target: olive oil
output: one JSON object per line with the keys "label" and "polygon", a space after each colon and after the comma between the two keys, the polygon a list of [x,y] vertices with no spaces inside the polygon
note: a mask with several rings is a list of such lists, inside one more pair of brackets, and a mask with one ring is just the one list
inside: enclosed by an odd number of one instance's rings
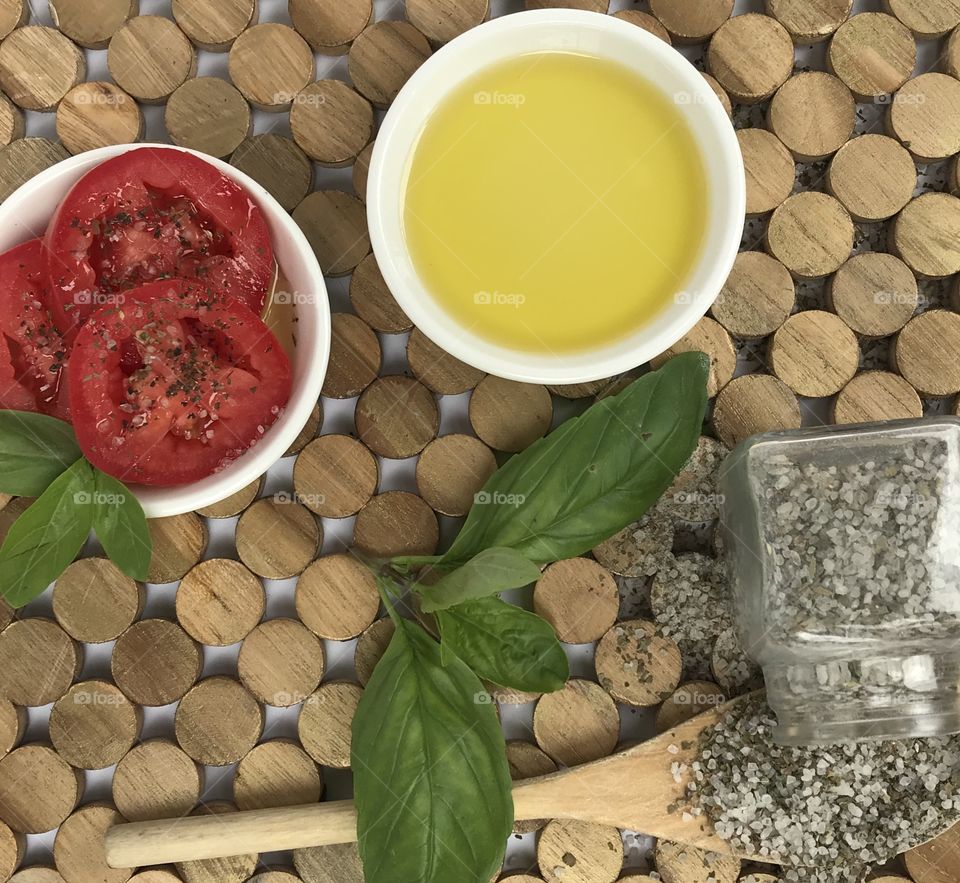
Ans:
{"label": "olive oil", "polygon": [[496,64],[461,85],[436,108],[421,134],[410,164],[404,207],[405,236],[413,263],[424,285],[441,309],[474,334],[492,343],[529,352],[564,354],[603,347],[636,332],[683,293],[704,241],[708,206],[705,171],[696,141],[674,98],[620,64],[590,56],[564,52],[537,52]]}

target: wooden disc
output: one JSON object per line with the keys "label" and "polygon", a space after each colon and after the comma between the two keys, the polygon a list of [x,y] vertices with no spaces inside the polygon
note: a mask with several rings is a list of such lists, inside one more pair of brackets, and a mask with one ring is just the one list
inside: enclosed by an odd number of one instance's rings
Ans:
{"label": "wooden disc", "polygon": [[741,869],[741,861],[731,856],[711,852],[658,838],[655,849],[654,858],[657,869],[664,883],[705,883],[709,880],[713,883],[736,883]]}
{"label": "wooden disc", "polygon": [[364,147],[371,141],[374,131],[374,116],[371,104],[347,84],[335,79],[326,79],[311,84],[298,94],[291,109],[290,124],[295,141],[312,159],[327,167],[341,167],[351,165]]}
{"label": "wooden disc", "polygon": [[895,95],[890,106],[887,123],[889,133],[900,140],[918,162],[929,163],[947,159],[960,151],[960,81],[942,73],[927,73],[908,81]]}
{"label": "wooden disc", "polygon": [[199,48],[214,52],[223,52],[228,50],[236,39],[249,27],[256,23],[258,17],[257,0],[217,0],[216,4],[205,0],[172,0],[172,11],[175,20],[194,45]]}
{"label": "wooden disc", "polygon": [[289,13],[294,26],[316,51],[329,55],[345,54],[350,45],[373,20],[373,0],[289,0]]}
{"label": "wooden disc", "polygon": [[14,620],[14,610],[0,597],[0,631],[1,631]]}
{"label": "wooden disc", "polygon": [[858,375],[840,391],[832,405],[831,420],[838,424],[853,424],[923,417],[923,404],[915,389],[899,375],[884,371],[868,371]]}
{"label": "wooden disc", "polygon": [[[255,871],[259,857],[256,853],[190,862],[177,863],[175,867],[184,883],[244,883]],[[233,804],[223,801],[215,801],[202,804],[196,808],[191,816],[236,813],[237,809]]]}
{"label": "wooden disc", "polygon": [[367,324],[353,314],[336,312],[332,314],[332,331],[331,354],[322,390],[324,396],[335,398],[352,398],[364,391],[378,376],[382,361],[381,347],[377,336]]}
{"label": "wooden disc", "polygon": [[801,192],[789,197],[772,215],[766,237],[767,249],[771,255],[781,261],[794,276],[801,278],[821,278],[838,270],[849,257],[854,245],[854,226],[851,217],[839,201],[826,194],[815,192]]}
{"label": "wooden disc", "polygon": [[734,337],[747,340],[764,338],[775,332],[786,320],[794,308],[796,296],[794,282],[789,272],[783,264],[763,252],[741,252],[737,257],[734,266],[717,299],[711,307],[711,315]]}
{"label": "wooden disc", "polygon": [[563,8],[576,9],[593,12],[601,14],[607,14],[611,0],[526,0],[525,6],[528,10],[536,9]]}
{"label": "wooden disc", "polygon": [[357,844],[342,844],[342,845],[308,848],[294,850],[293,859],[297,871],[304,883],[364,883],[363,869]]}
{"label": "wooden disc", "polygon": [[717,96],[728,115],[732,117],[733,109],[731,99],[727,92],[713,76],[704,72],[700,73]]}
{"label": "wooden disc", "polygon": [[145,821],[157,819],[175,819],[190,813],[199,800],[203,786],[203,773],[201,768],[172,741],[165,739],[152,739],[135,746],[119,763],[112,779],[112,797],[119,811],[130,821]]}
{"label": "wooden disc", "polygon": [[318,687],[325,670],[325,657],[322,642],[306,627],[294,619],[272,619],[257,626],[243,642],[238,659],[238,671],[241,682],[260,702],[277,707],[288,707],[300,703]]}
{"label": "wooden disc", "polygon": [[24,734],[27,722],[27,717],[25,709],[18,707],[4,697],[0,697],[0,759],[15,748]]}
{"label": "wooden disc", "polygon": [[0,633],[0,669],[3,673],[2,695],[17,705],[29,707],[44,706],[57,700],[65,694],[82,667],[83,651],[55,621],[44,618],[25,618],[12,623]]}
{"label": "wooden disc", "polygon": [[388,617],[375,622],[360,635],[355,650],[354,665],[358,681],[365,686],[368,682],[377,664],[385,652],[395,632],[395,626],[392,620]]}
{"label": "wooden disc", "polygon": [[80,84],[68,92],[56,110],[56,131],[63,145],[73,154],[108,146],[136,142],[142,138],[144,122],[141,110],[134,99],[114,84],[103,82],[91,82]]}
{"label": "wooden disc", "polygon": [[242,641],[261,620],[265,612],[266,596],[263,585],[258,577],[238,561],[218,558],[201,562],[184,576],[177,590],[175,603],[178,621],[187,633],[199,643],[212,646],[228,646]]}
{"label": "wooden disc", "polygon": [[828,289],[828,302],[831,308],[854,332],[867,338],[886,337],[899,331],[913,315],[919,303],[919,291],[916,279],[909,267],[893,255],[881,253],[863,253],[853,257],[831,278]]}
{"label": "wooden disc", "polygon": [[426,37],[411,24],[401,21],[380,21],[369,26],[356,38],[349,50],[348,65],[349,75],[357,90],[376,106],[383,108],[388,107],[409,78],[431,54],[430,45]]}
{"label": "wooden disc", "polygon": [[4,823],[0,822],[0,880],[8,881],[24,857],[26,845],[25,839],[20,835],[15,833]]}
{"label": "wooden disc", "polygon": [[165,111],[165,125],[173,143],[219,158],[229,157],[251,133],[253,124],[250,106],[238,90],[225,80],[217,77],[198,77],[187,81],[170,96]]}
{"label": "wooden disc", "polygon": [[111,76],[118,85],[139,101],[146,103],[162,103],[180,86],[196,73],[197,60],[195,50],[186,36],[171,20],[158,16],[146,15],[133,18],[117,31],[109,43],[108,65]]}
{"label": "wooden disc", "polygon": [[323,786],[321,773],[316,764],[294,740],[276,739],[258,745],[238,763],[233,786],[234,801],[240,810],[250,810],[317,803],[320,799]]}
{"label": "wooden disc", "polygon": [[420,329],[414,328],[407,344],[407,359],[413,374],[430,389],[441,395],[457,395],[475,388],[485,376],[484,372],[458,360],[435,344]]}
{"label": "wooden disc", "polygon": [[140,713],[116,686],[101,680],[90,680],[75,684],[53,706],[49,722],[49,733],[52,744],[62,759],[79,769],[98,770],[114,765],[132,748],[139,736],[142,721]]}
{"label": "wooden disc", "polygon": [[231,158],[231,164],[251,177],[267,190],[287,211],[291,211],[312,191],[314,172],[311,161],[292,140],[281,135],[270,133],[255,136],[241,143]]}
{"label": "wooden disc", "polygon": [[114,681],[132,702],[149,707],[167,705],[183,697],[199,677],[202,665],[201,648],[177,624],[161,619],[146,619],[136,623],[120,636],[114,647],[111,660],[111,671]]}
{"label": "wooden disc", "polygon": [[354,191],[357,196],[361,201],[366,202],[366,197],[370,165],[371,164],[375,141],[371,141],[359,154],[354,164],[352,174],[352,183]]}
{"label": "wooden disc", "polygon": [[655,725],[657,734],[661,734],[677,727],[696,716],[726,702],[727,697],[717,684],[707,681],[689,681],[681,685],[666,699],[657,712]]}
{"label": "wooden disc", "polygon": [[401,491],[390,491],[376,496],[358,513],[354,533],[354,544],[359,551],[375,558],[388,558],[413,555],[434,555],[439,542],[439,526],[434,512],[419,496]]}
{"label": "wooden disc", "polygon": [[0,147],[5,147],[15,140],[24,138],[25,133],[25,121],[22,111],[18,108],[4,95],[0,92]]}
{"label": "wooden disc", "polygon": [[583,558],[574,558],[556,562],[547,567],[535,587],[533,598],[535,612],[553,626],[560,640],[572,644],[583,644],[596,641],[613,626],[619,612],[620,600],[617,584],[607,570],[595,561]]}
{"label": "wooden disc", "polygon": [[62,628],[77,641],[85,643],[101,643],[114,640],[137,619],[141,612],[145,596],[142,587],[121,572],[115,564],[106,558],[86,558],[76,561],[67,567],[55,582],[52,599],[53,614]]}
{"label": "wooden disc", "polygon": [[960,825],[955,825],[940,836],[905,853],[904,861],[911,878],[917,883],[950,883],[960,878]]}
{"label": "wooden disc", "polygon": [[[514,782],[547,775],[556,772],[558,768],[554,761],[532,742],[521,740],[511,740],[506,742],[506,751],[511,777]],[[547,820],[517,820],[514,824],[514,833],[520,835],[532,833],[546,826]]]}
{"label": "wooden disc", "polygon": [[[707,52],[708,70],[731,96],[743,103],[757,103],[770,97],[791,75],[794,65],[794,46],[789,34],[781,24],[768,16],[750,13],[736,16],[723,23],[712,39]],[[660,0],[665,3],[673,0]]]}
{"label": "wooden disc", "polygon": [[356,407],[355,419],[359,438],[375,453],[388,459],[404,459],[418,454],[437,436],[440,424],[440,413],[434,394],[420,382],[402,375],[388,375],[377,379],[361,394]]}
{"label": "wooden disc", "polygon": [[798,395],[808,397],[822,397],[836,394],[855,376],[859,368],[860,350],[856,337],[846,324],[836,315],[823,311],[811,310],[792,315],[774,335],[769,349],[769,364],[774,374]]}
{"label": "wooden disc", "polygon": [[270,22],[256,25],[244,31],[236,40],[230,49],[228,63],[230,78],[247,100],[259,109],[270,112],[281,112],[290,108],[294,100],[315,77],[315,61],[310,46],[293,28],[283,24]]}
{"label": "wooden disc", "polygon": [[92,49],[101,49],[106,48],[114,34],[133,17],[139,14],[139,0],[49,0],[49,11],[54,24],[63,34],[82,47]]}
{"label": "wooden disc", "polygon": [[883,7],[902,22],[920,39],[935,39],[945,35],[960,25],[960,2],[956,0],[883,0]]}
{"label": "wooden disc", "polygon": [[201,560],[207,548],[208,538],[206,527],[201,518],[194,513],[188,513],[181,515],[147,520],[153,544],[152,556],[148,576],[148,582],[159,584],[174,582],[180,579]]}
{"label": "wooden disc", "polygon": [[334,641],[347,641],[353,639],[374,623],[380,608],[380,599],[373,573],[370,569],[349,554],[333,554],[320,557],[306,569],[297,582],[295,598],[297,615],[307,628],[321,638]]}
{"label": "wooden disc", "polygon": [[42,138],[21,138],[0,149],[0,202],[3,201],[22,185],[51,166],[69,157],[69,153],[58,143]]}
{"label": "wooden disc", "polygon": [[544,386],[522,383],[492,376],[482,379],[474,391],[469,404],[469,419],[476,435],[493,449],[512,453],[524,450],[549,431],[553,418],[553,406],[550,394]]}
{"label": "wooden disc", "polygon": [[651,366],[656,370],[678,354],[686,352],[704,352],[710,357],[710,371],[708,381],[708,396],[712,398],[733,378],[736,368],[737,356],[730,334],[718,322],[708,317],[704,317],[684,336],[661,354],[651,360]]}
{"label": "wooden disc", "polygon": [[737,134],[743,158],[747,184],[747,194],[746,211],[749,216],[760,216],[772,211],[784,202],[792,192],[795,184],[796,168],[793,156],[776,135],[764,129],[741,129]]}
{"label": "wooden disc", "polygon": [[442,514],[455,517],[465,516],[472,506],[477,495],[497,468],[496,458],[488,446],[475,437],[459,434],[450,434],[432,441],[423,451],[416,466],[416,479],[419,493],[434,510]]}
{"label": "wooden disc", "polygon": [[533,719],[534,734],[540,748],[557,762],[565,766],[574,766],[608,756],[613,752],[619,739],[620,718],[616,705],[607,692],[593,682],[579,679],[570,679],[561,691],[544,695],[537,703]]}
{"label": "wooden disc", "polygon": [[717,398],[712,419],[713,427],[719,439],[730,448],[752,435],[779,429],[795,429],[801,427],[801,414],[798,400],[789,387],[775,377],[761,374],[752,374],[737,378],[721,391]]}
{"label": "wooden disc", "polygon": [[834,157],[829,167],[826,182],[828,191],[841,202],[854,219],[865,222],[874,222],[888,219],[903,209],[912,198],[917,182],[917,169],[909,152],[893,139],[883,135],[867,134],[856,138],[844,145]]}
{"label": "wooden disc", "polygon": [[592,551],[595,559],[604,567],[612,573],[630,578],[653,576],[671,555],[675,533],[672,519],[657,517],[651,512],[595,547]]}
{"label": "wooden disc", "polygon": [[326,276],[341,276],[350,273],[370,252],[371,246],[366,220],[366,212],[363,203],[354,196],[340,191],[330,190],[311,193],[294,209],[293,216],[310,243]]}
{"label": "wooden disc", "polygon": [[960,349],[960,314],[946,310],[936,309],[919,315],[909,321],[896,338],[893,353],[895,368],[922,396],[943,397],[960,392],[960,362],[955,355]]}
{"label": "wooden disc", "polygon": [[631,23],[647,31],[667,43],[672,45],[672,39],[669,32],[659,19],[652,14],[632,9],[626,9],[614,13],[614,17]]}
{"label": "wooden disc", "polygon": [[197,514],[207,518],[220,519],[235,517],[240,514],[258,497],[262,490],[264,482],[263,476],[236,493],[218,503],[197,510]]}
{"label": "wooden disc", "polygon": [[180,878],[172,871],[159,868],[139,872],[130,878],[130,883],[181,883]]}
{"label": "wooden disc", "polygon": [[842,25],[832,39],[827,53],[827,67],[846,84],[858,99],[868,101],[893,94],[911,77],[917,61],[917,48],[915,40],[907,28],[896,19],[883,13],[866,12],[855,15]]}
{"label": "wooden disc", "polygon": [[0,0],[0,41],[16,28],[22,27],[29,21],[30,7],[27,0]]}
{"label": "wooden disc", "polygon": [[107,863],[105,838],[109,829],[126,821],[111,804],[96,803],[84,806],[71,815],[61,826],[56,835],[53,851],[56,868],[68,883],[80,883],[95,880],[99,883],[125,883],[133,874],[133,869],[114,869]]}
{"label": "wooden disc", "polygon": [[283,457],[289,457],[300,453],[311,441],[315,440],[323,422],[323,414],[322,401],[319,401],[313,408],[309,417],[304,427],[290,446],[285,453]]}
{"label": "wooden disc", "polygon": [[595,398],[599,399],[616,393],[611,391],[623,381],[629,382],[628,378],[608,378],[579,384],[547,385],[549,393],[571,400],[590,398]]}
{"label": "wooden disc", "polygon": [[67,883],[64,879],[57,871],[45,866],[33,866],[23,869],[17,873],[10,879],[9,883]]}
{"label": "wooden disc", "polygon": [[784,26],[797,44],[806,45],[821,42],[829,38],[849,17],[853,6],[853,0],[766,0],[766,11]]}
{"label": "wooden disc", "polygon": [[624,861],[624,851],[620,833],[617,828],[575,821],[558,819],[548,822],[537,843],[537,862],[546,883],[613,883],[618,877]]}
{"label": "wooden disc", "polygon": [[0,43],[0,87],[13,102],[22,108],[35,111],[53,111],[66,94],[85,79],[86,71],[85,57],[75,44],[57,30],[45,26],[36,25],[19,28]]}
{"label": "wooden disc", "polygon": [[246,883],[301,883],[301,879],[292,872],[285,870],[271,870],[255,874]]}
{"label": "wooden disc", "polygon": [[317,515],[333,518],[343,518],[356,514],[370,499],[376,491],[379,480],[379,468],[376,458],[364,444],[348,436],[333,434],[322,436],[309,443],[296,460],[293,477],[296,499]]}
{"label": "wooden disc", "polygon": [[917,275],[939,279],[960,272],[960,199],[947,193],[928,192],[909,203],[894,221],[890,238],[891,247]]}
{"label": "wooden disc", "polygon": [[58,827],[75,808],[83,792],[84,782],[83,773],[73,768],[49,746],[41,743],[31,743],[16,749],[0,760],[0,819],[14,831],[26,834],[42,833]]}
{"label": "wooden disc", "polygon": [[776,134],[797,160],[807,162],[817,161],[833,154],[848,141],[853,133],[857,118],[855,101],[852,93],[842,81],[833,75],[819,71],[809,71],[792,76],[777,92],[770,106],[768,121],[771,131]]}
{"label": "wooden disc", "polygon": [[943,71],[948,74],[956,78],[960,78],[960,27],[951,34],[949,39],[941,61]]}
{"label": "wooden disc", "polygon": [[243,513],[237,525],[236,544],[240,559],[256,574],[267,579],[285,579],[298,575],[314,559],[322,542],[322,529],[316,517],[305,507],[288,498],[277,497],[257,501]]}
{"label": "wooden disc", "polygon": [[222,676],[204,678],[184,696],[176,710],[175,729],[177,742],[187,755],[203,765],[221,766],[236,762],[248,753],[260,738],[263,728],[263,710],[254,697],[238,681]]}
{"label": "wooden disc", "polygon": [[618,701],[638,708],[658,705],[671,695],[680,683],[683,666],[680,650],[675,642],[657,634],[655,624],[637,619],[615,623],[606,633],[597,645],[595,660],[599,683]]}
{"label": "wooden disc", "polygon": [[343,681],[325,683],[304,701],[298,721],[298,735],[305,750],[319,765],[347,770],[350,765],[351,730],[353,719],[364,690],[359,684]]}
{"label": "wooden disc", "polygon": [[349,292],[351,303],[358,316],[377,332],[396,334],[412,329],[412,323],[398,304],[386,284],[384,280],[374,255],[370,254],[358,265],[351,278]]}
{"label": "wooden disc", "polygon": [[733,0],[651,0],[650,9],[679,43],[696,43],[703,42],[716,32],[732,15],[734,4]]}
{"label": "wooden disc", "polygon": [[427,37],[433,45],[442,45],[483,22],[489,13],[489,0],[406,0],[405,5],[406,15],[411,24]]}

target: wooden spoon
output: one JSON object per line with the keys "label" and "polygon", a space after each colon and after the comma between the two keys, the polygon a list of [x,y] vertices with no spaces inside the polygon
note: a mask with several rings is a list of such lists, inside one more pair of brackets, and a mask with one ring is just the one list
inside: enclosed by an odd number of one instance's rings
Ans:
{"label": "wooden spoon", "polygon": [[[734,703],[727,703],[703,714],[662,735],[609,758],[540,778],[515,783],[513,794],[517,820],[552,818],[574,819],[628,829],[717,852],[754,860],[717,836],[705,815],[692,815],[685,791],[690,779],[689,763],[696,759],[701,732],[717,723]],[[347,801],[120,825],[107,832],[106,859],[112,867],[125,868],[353,842],[357,839],[354,803]]]}

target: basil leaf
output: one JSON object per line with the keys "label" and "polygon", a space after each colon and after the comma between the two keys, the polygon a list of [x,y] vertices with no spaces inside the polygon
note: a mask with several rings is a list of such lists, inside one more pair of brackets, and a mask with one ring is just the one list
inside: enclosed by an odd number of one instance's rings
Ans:
{"label": "basil leaf", "polygon": [[552,692],[562,688],[569,676],[568,660],[552,626],[534,614],[496,598],[486,598],[468,602],[437,613],[443,645],[469,664],[477,675],[497,685],[527,692]]}
{"label": "basil leaf", "polygon": [[22,606],[43,592],[75,558],[89,536],[93,515],[92,499],[95,488],[92,467],[81,458],[53,481],[46,490],[12,525],[0,551],[0,593],[14,607]]}
{"label": "basil leaf", "polygon": [[511,784],[502,732],[495,712],[476,676],[458,658],[446,667],[440,665],[440,647],[414,624],[397,618],[395,635],[366,688],[353,721],[352,754],[360,849],[367,883],[488,883],[500,868],[513,820]]}
{"label": "basil leaf", "polygon": [[445,576],[432,586],[418,586],[417,590],[421,597],[422,611],[432,613],[463,602],[492,595],[507,590],[524,587],[540,579],[540,568],[512,549],[492,548],[481,552],[461,568]]}
{"label": "basil leaf", "polygon": [[458,537],[441,563],[460,566],[486,548],[499,547],[513,548],[532,561],[543,564],[580,555],[639,518],[657,501],[689,459],[700,435],[707,401],[706,386],[710,363],[703,353],[685,353],[674,358],[659,370],[643,376],[618,395],[599,402],[507,462],[487,482]]}
{"label": "basil leaf", "polygon": [[152,540],[143,509],[133,493],[121,482],[99,470],[94,469],[95,489],[93,512],[93,527],[100,542],[109,558],[127,575],[135,580],[146,581],[152,555]]}
{"label": "basil leaf", "polygon": [[0,414],[0,492],[20,496],[38,497],[61,474],[82,456],[71,427],[68,423],[45,415],[27,412],[3,410]]}

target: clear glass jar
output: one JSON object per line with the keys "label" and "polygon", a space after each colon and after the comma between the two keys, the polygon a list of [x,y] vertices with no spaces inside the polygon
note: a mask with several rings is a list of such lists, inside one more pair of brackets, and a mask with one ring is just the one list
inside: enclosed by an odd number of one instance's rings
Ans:
{"label": "clear glass jar", "polygon": [[839,741],[945,735],[960,730],[960,421],[953,417],[769,433],[744,441],[727,459],[720,473],[723,539],[731,571],[740,636],[745,649],[762,666],[770,705],[780,721],[774,738],[782,744],[820,745]]}

